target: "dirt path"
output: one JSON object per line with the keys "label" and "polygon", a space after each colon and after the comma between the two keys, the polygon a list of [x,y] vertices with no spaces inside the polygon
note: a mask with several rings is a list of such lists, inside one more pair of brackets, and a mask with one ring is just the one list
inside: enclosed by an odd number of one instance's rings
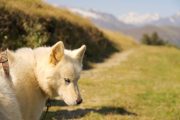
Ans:
{"label": "dirt path", "polygon": [[119,52],[114,54],[109,58],[104,61],[105,62],[95,64],[94,66],[93,64],[94,69],[87,70],[82,72],[82,77],[85,77],[93,75],[91,74],[95,75],[92,73],[98,72],[107,68],[111,68],[110,67],[118,65],[122,63],[122,62],[127,60],[129,55],[131,55],[134,51],[134,49],[131,49],[123,52]]}
{"label": "dirt path", "polygon": [[108,68],[106,67],[111,67],[122,63],[123,61],[127,60],[128,56],[133,53],[133,49],[132,49],[124,52],[122,52],[116,53],[112,55],[109,59],[107,59],[102,63],[96,64],[95,67],[96,69],[100,69],[103,68],[104,70],[104,67]]}

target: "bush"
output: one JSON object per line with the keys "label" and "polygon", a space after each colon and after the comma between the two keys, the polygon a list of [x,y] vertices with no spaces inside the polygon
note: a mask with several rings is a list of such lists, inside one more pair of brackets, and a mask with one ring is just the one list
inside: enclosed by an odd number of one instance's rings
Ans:
{"label": "bush", "polygon": [[161,38],[158,36],[157,32],[155,32],[151,34],[153,35],[149,36],[148,34],[144,34],[141,40],[142,43],[148,45],[165,45],[168,43],[166,42]]}

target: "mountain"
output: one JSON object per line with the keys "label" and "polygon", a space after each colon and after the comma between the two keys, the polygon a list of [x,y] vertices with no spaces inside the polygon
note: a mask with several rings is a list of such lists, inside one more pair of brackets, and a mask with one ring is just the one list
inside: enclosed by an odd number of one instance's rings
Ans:
{"label": "mountain", "polygon": [[121,21],[115,16],[111,14],[107,13],[105,13],[97,11],[90,9],[92,10],[88,10],[73,8],[68,8],[70,11],[84,17],[90,19],[95,25],[99,27],[108,29],[118,31],[123,29],[127,29],[134,28],[135,26],[128,24],[125,23]]}
{"label": "mountain", "polygon": [[127,15],[123,15],[119,18],[111,14],[107,13],[105,13],[93,10],[86,10],[74,8],[68,8],[70,11],[84,17],[89,19],[90,20],[97,26],[101,28],[109,29],[114,31],[118,31],[128,35],[134,38],[139,42],[143,34],[152,34],[153,32],[157,32],[161,38],[162,38],[172,44],[174,44],[178,46],[180,46],[180,12],[172,16],[168,17],[160,17],[160,15],[156,13],[150,14],[146,14],[142,15],[135,13],[132,12]]}
{"label": "mountain", "polygon": [[160,19],[160,15],[158,13],[148,14],[150,13],[145,14],[141,14],[133,12],[130,12],[126,15],[121,15],[118,19],[123,22],[127,24],[132,24],[138,26],[140,26],[150,23],[154,21],[156,21]]}
{"label": "mountain", "polygon": [[140,14],[133,12],[131,12],[126,15],[121,15],[119,18],[119,20],[127,24],[131,24],[137,26],[153,25],[160,26],[180,26],[180,12],[177,12],[175,15],[166,17],[161,17],[158,13],[154,13],[150,14],[149,13],[145,14]]}
{"label": "mountain", "polygon": [[165,26],[169,25],[167,26],[179,26],[180,28],[180,12],[176,13],[175,15],[168,17],[158,19],[160,20],[154,21],[153,20],[150,24],[152,25],[163,26],[167,25]]}
{"label": "mountain", "polygon": [[164,26],[179,26],[180,28],[180,12],[177,12],[175,15],[167,17],[161,17],[158,13],[146,14],[140,14],[133,12],[131,12],[126,15],[121,15],[119,18],[109,13],[100,12],[96,10],[91,9],[89,10],[82,9],[76,8],[68,8],[70,11],[84,17],[89,19],[96,25],[100,27],[106,28],[108,29],[117,30],[133,28],[138,27],[149,25]]}
{"label": "mountain", "polygon": [[122,30],[121,32],[128,35],[133,37],[137,40],[140,41],[141,38],[143,34],[152,34],[153,32],[157,32],[159,36],[165,40],[166,41],[174,45],[180,46],[180,27],[170,26],[152,26],[148,25],[146,26],[141,27],[137,28],[131,29]]}
{"label": "mountain", "polygon": [[123,19],[122,18],[120,19],[127,23],[128,22],[132,24],[137,26],[136,28],[128,29],[124,29],[120,31],[124,33],[133,37],[137,40],[140,41],[141,38],[143,34],[152,34],[153,32],[157,32],[159,36],[165,40],[166,41],[170,43],[175,45],[180,46],[180,12],[178,12],[178,13],[172,16],[168,17],[160,17],[157,13],[153,14],[137,15],[139,14],[132,13],[127,16],[124,16]]}

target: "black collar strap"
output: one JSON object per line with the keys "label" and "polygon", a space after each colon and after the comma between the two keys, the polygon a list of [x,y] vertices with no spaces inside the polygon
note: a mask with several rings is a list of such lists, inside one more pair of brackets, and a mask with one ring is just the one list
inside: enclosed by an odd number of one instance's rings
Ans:
{"label": "black collar strap", "polygon": [[48,112],[51,105],[51,101],[49,97],[46,102],[46,110],[41,117],[41,120],[45,120]]}

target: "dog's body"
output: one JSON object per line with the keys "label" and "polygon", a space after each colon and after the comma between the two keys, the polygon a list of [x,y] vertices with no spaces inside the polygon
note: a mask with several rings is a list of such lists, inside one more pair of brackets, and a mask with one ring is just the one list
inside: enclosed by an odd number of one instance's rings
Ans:
{"label": "dog's body", "polygon": [[12,87],[9,84],[6,79],[5,79],[1,77],[0,78],[0,120],[22,120],[19,107],[17,100]]}
{"label": "dog's body", "polygon": [[15,89],[17,98],[19,103],[22,115],[24,120],[38,120],[39,117],[46,100],[46,98],[42,91],[36,78],[35,69],[36,63],[33,50],[31,49],[25,48],[24,48],[17,50],[15,53],[11,52],[12,53],[9,52],[11,59],[10,61],[12,61],[10,64],[10,72],[12,77],[12,81]]}
{"label": "dog's body", "polygon": [[0,120],[22,120],[22,116],[21,115],[19,106],[14,90],[15,89],[11,86],[10,79],[6,78],[6,75],[5,77],[4,72],[0,64]]}
{"label": "dog's body", "polygon": [[82,101],[78,88],[77,84],[82,66],[82,61],[85,50],[85,46],[73,51],[64,50],[63,42],[59,42],[52,47],[46,47],[38,48],[34,50],[26,48],[21,49],[15,52],[8,51],[8,56],[10,63],[10,71],[18,102],[20,106],[21,113],[24,120],[38,120],[43,110],[44,105],[47,98],[53,98],[51,97],[61,96],[68,105],[80,104]]}

